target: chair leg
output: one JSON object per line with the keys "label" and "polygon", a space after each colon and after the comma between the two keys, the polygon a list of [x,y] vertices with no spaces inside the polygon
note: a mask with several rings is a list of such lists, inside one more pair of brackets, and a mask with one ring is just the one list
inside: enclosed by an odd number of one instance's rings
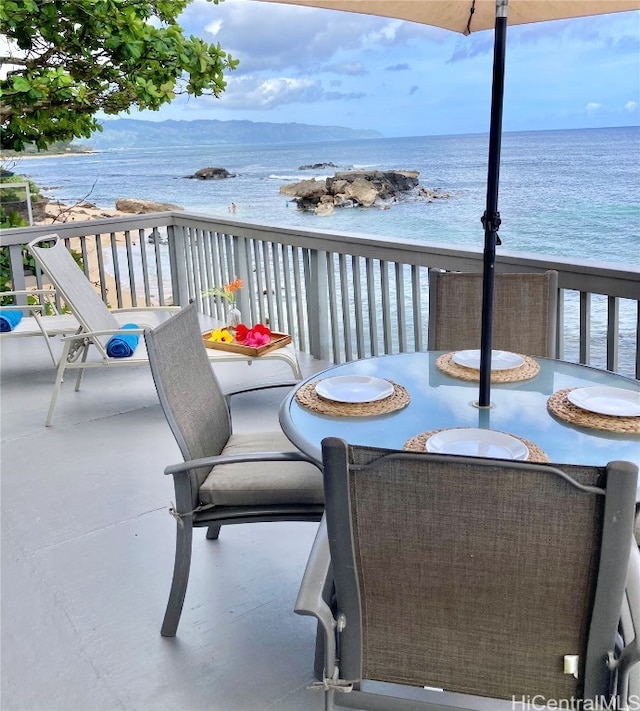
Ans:
{"label": "chair leg", "polygon": [[173,577],[168,601],[161,629],[161,635],[167,637],[175,637],[184,602],[189,577],[192,547],[192,537],[193,529],[190,517],[184,517],[181,525],[176,526],[176,545]]}
{"label": "chair leg", "polygon": [[51,426],[54,411],[59,391],[62,383],[67,360],[67,357],[70,343],[65,343],[62,355],[58,364],[56,378],[47,416],[45,423],[47,427]]}
{"label": "chair leg", "polygon": [[209,540],[218,540],[219,534],[221,528],[221,524],[214,524],[207,527],[206,538]]}
{"label": "chair leg", "polygon": [[[81,383],[84,372],[84,368],[79,368],[78,375],[76,381],[75,391],[78,392],[80,388]],[[89,344],[86,344],[84,347],[81,359],[82,363],[86,362],[87,357],[89,348]]]}

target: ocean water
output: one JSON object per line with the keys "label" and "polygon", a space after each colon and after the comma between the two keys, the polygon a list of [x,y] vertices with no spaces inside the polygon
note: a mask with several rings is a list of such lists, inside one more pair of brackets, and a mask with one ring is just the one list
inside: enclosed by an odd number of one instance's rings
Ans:
{"label": "ocean water", "polygon": [[[207,214],[230,217],[230,203],[237,205],[235,218],[279,225],[374,234],[456,245],[482,247],[483,233],[480,221],[485,202],[488,139],[487,135],[460,135],[280,145],[224,145],[169,147],[165,149],[119,150],[60,158],[29,159],[19,162],[15,170],[27,174],[45,190],[46,196],[70,203],[83,199],[105,208],[113,208],[117,198],[129,197],[168,202]],[[640,264],[640,128],[623,128],[507,133],[503,136],[499,204],[502,221],[500,233],[504,249],[634,265]],[[388,209],[342,209],[324,218],[302,212],[278,190],[283,184],[313,177],[320,178],[350,168],[418,170],[421,186],[446,192],[451,197],[428,203],[415,192],[405,194]],[[202,181],[184,178],[203,167],[224,167],[237,177],[216,181]],[[299,166],[330,161],[339,167],[320,171],[299,170]]]}

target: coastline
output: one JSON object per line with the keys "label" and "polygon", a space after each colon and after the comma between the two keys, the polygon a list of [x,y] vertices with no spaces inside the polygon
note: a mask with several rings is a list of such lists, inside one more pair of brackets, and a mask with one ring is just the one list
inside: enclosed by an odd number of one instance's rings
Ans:
{"label": "coastline", "polygon": [[8,155],[0,153],[0,162],[3,163],[12,162],[17,163],[23,160],[44,159],[54,159],[76,157],[86,155],[94,155],[100,151],[89,150],[87,151],[70,152],[60,153],[53,153],[35,154],[31,153],[25,154]]}

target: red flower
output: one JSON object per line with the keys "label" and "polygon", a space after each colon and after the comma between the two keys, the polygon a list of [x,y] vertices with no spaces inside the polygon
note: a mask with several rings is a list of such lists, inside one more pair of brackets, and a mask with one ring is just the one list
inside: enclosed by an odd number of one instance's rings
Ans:
{"label": "red flower", "polygon": [[252,330],[260,334],[268,336],[270,339],[271,335],[271,330],[266,326],[260,323],[257,323]]}
{"label": "red flower", "polygon": [[239,324],[235,330],[235,337],[237,342],[253,347],[257,347],[268,344],[271,339],[271,332],[269,328],[261,323],[257,323],[250,329],[244,324]]}
{"label": "red flower", "polygon": [[253,329],[248,332],[245,341],[246,345],[250,346],[255,347],[266,345],[270,342],[270,335],[259,331],[257,329]]}
{"label": "red flower", "polygon": [[262,323],[257,323],[253,328],[249,328],[243,323],[236,325],[235,333],[237,341],[253,348],[261,346],[266,346],[271,340],[271,329]]}
{"label": "red flower", "polygon": [[246,325],[241,323],[235,329],[235,337],[237,342],[242,343],[246,341],[247,334],[249,333],[249,329]]}

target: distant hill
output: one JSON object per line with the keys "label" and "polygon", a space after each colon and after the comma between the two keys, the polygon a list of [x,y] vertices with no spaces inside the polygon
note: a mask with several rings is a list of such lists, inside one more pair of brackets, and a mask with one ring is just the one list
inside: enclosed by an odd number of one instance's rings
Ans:
{"label": "distant hill", "polygon": [[116,148],[205,145],[216,144],[244,144],[248,143],[265,144],[312,142],[381,138],[382,134],[374,130],[354,129],[337,126],[321,126],[296,123],[271,123],[263,122],[206,120],[184,121],[168,120],[159,122],[130,119],[117,119],[103,122],[103,131],[94,133],[89,140],[90,147],[97,150]]}

